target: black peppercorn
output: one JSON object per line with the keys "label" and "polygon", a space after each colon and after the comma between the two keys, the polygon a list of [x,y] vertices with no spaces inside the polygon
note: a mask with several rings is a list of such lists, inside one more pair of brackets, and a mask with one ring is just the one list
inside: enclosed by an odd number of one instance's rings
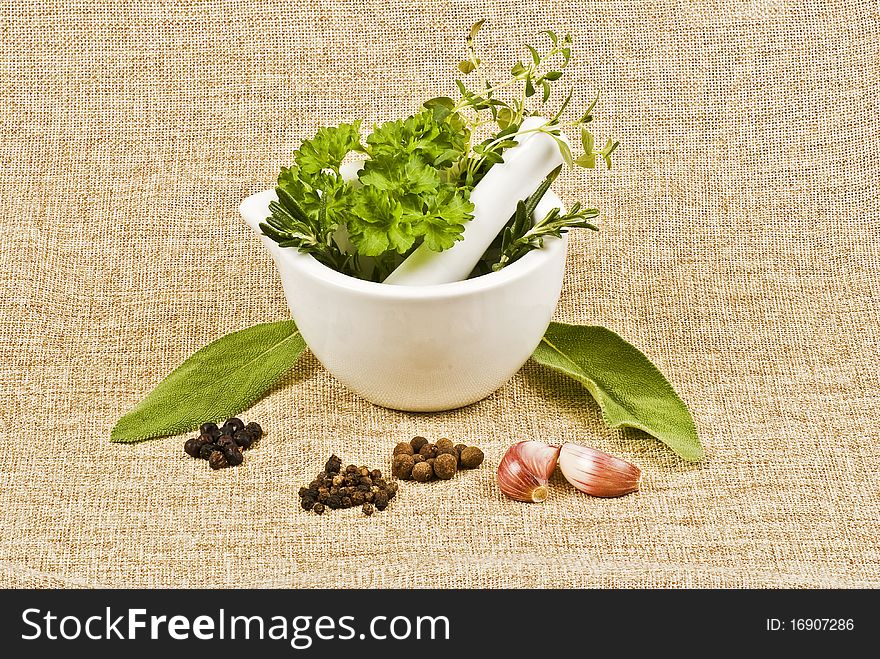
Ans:
{"label": "black peppercorn", "polygon": [[370,473],[370,477],[375,481],[382,478],[382,474],[381,470],[377,469],[373,469]]}
{"label": "black peppercorn", "polygon": [[221,449],[217,444],[209,443],[205,444],[200,448],[199,457],[203,459],[209,459],[212,453],[219,451]]}
{"label": "black peppercorn", "polygon": [[301,501],[301,505],[304,510],[311,510],[316,503],[313,499],[307,498],[303,498]]}
{"label": "black peppercorn", "polygon": [[325,508],[323,504],[321,503],[315,503],[312,509],[316,514],[320,515],[324,512]]}
{"label": "black peppercorn", "polygon": [[209,460],[209,464],[211,468],[216,470],[224,468],[230,466],[226,459],[223,453],[219,450],[211,453]]}
{"label": "black peppercorn", "polygon": [[335,474],[339,472],[341,468],[342,462],[340,458],[336,455],[332,455],[328,460],[325,466],[325,472],[328,474]]}
{"label": "black peppercorn", "polygon": [[206,434],[212,436],[214,431],[218,430],[217,424],[212,422],[207,422],[200,425],[200,434]]}
{"label": "black peppercorn", "polygon": [[374,509],[373,505],[369,503],[365,503],[364,505],[363,503],[362,509],[363,513],[368,516],[372,515],[374,511]]}
{"label": "black peppercorn", "polygon": [[385,509],[389,502],[389,498],[385,492],[378,492],[374,497],[374,504],[377,509],[381,511]]}
{"label": "black peppercorn", "polygon": [[232,436],[224,434],[217,439],[215,443],[221,447],[224,448],[231,446],[237,446]]}
{"label": "black peppercorn", "polygon": [[201,445],[198,438],[192,438],[185,441],[184,448],[185,452],[190,456],[198,458],[200,453]]}

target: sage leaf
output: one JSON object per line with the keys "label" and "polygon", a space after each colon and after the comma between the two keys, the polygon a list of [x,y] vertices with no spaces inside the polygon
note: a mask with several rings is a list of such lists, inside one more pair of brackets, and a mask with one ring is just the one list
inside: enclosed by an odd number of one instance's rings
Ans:
{"label": "sage leaf", "polygon": [[292,320],[260,324],[223,336],[197,351],[170,374],[136,406],[119,420],[111,434],[111,442],[132,442],[191,431],[206,421],[221,421],[248,408],[266,393],[295,363],[305,348],[305,343]]}
{"label": "sage leaf", "polygon": [[533,356],[538,363],[558,371],[580,382],[599,404],[605,421],[611,427],[631,427],[639,429],[660,440],[685,460],[695,462],[703,459],[704,453],[691,415],[683,402],[663,375],[642,352],[613,332],[603,327],[551,323]]}

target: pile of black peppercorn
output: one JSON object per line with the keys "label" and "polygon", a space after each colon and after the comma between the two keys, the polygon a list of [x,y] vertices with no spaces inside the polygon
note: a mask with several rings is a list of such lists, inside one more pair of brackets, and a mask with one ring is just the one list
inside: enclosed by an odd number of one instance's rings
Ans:
{"label": "pile of black peppercorn", "polygon": [[415,480],[419,482],[427,482],[435,478],[446,480],[451,479],[459,469],[472,469],[477,467],[483,462],[484,454],[479,448],[462,444],[454,445],[451,440],[444,438],[433,444],[423,437],[417,436],[409,442],[399,442],[394,449],[392,457],[392,474],[403,480]]}
{"label": "pile of black peppercorn", "polygon": [[200,425],[200,437],[188,439],[184,445],[185,452],[191,456],[208,460],[211,468],[216,469],[240,465],[243,461],[242,451],[248,449],[263,436],[263,432],[261,427],[258,423],[252,422],[245,425],[241,419],[234,417],[229,419],[219,428],[216,423],[210,422]]}
{"label": "pile of black peppercorn", "polygon": [[380,470],[376,469],[371,470],[365,466],[350,465],[343,469],[341,459],[333,454],[328,460],[324,468],[308,486],[300,488],[299,492],[302,508],[322,515],[326,508],[335,509],[361,506],[364,515],[371,515],[375,510],[384,510],[398,491],[397,483],[393,481],[389,482],[384,479]]}

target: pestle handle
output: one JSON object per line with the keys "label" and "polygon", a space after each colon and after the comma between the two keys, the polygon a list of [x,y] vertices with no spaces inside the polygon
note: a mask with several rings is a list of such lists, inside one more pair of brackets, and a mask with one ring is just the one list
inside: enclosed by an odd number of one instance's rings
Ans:
{"label": "pestle handle", "polygon": [[[493,166],[471,192],[470,199],[474,206],[473,219],[466,223],[462,239],[449,249],[442,252],[434,252],[423,243],[385,279],[383,283],[410,286],[442,284],[466,279],[486,250],[516,210],[516,205],[534,193],[548,174],[564,161],[555,139],[545,133],[535,132],[513,137],[519,144],[504,153],[503,162]],[[532,130],[548,124],[548,120],[541,117],[529,117],[522,122],[520,130]]]}

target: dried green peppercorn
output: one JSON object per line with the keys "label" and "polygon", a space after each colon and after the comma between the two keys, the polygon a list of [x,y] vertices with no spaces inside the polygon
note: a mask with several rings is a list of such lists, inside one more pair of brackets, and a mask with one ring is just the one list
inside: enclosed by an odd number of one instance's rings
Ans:
{"label": "dried green peppercorn", "polygon": [[435,460],[433,465],[434,473],[438,478],[446,480],[453,478],[457,470],[457,460],[455,456],[450,454],[445,453],[438,456]]}
{"label": "dried green peppercorn", "polygon": [[410,443],[414,453],[419,453],[420,449],[426,444],[428,444],[428,441],[425,437],[417,436],[410,441]]}
{"label": "dried green peppercorn", "polygon": [[461,467],[468,469],[472,469],[478,467],[483,462],[484,456],[483,452],[479,448],[471,446],[462,450],[460,460],[461,458]]}

